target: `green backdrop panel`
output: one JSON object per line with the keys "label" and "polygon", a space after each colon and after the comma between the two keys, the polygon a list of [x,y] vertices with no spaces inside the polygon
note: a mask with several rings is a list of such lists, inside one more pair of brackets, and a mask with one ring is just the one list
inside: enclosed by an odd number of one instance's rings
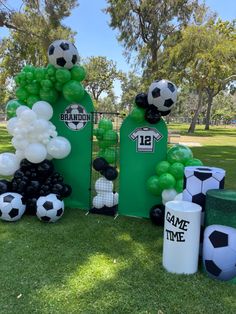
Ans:
{"label": "green backdrop panel", "polygon": [[94,111],[93,103],[89,95],[86,92],[85,95],[79,104],[72,104],[65,100],[63,96],[62,96],[54,107],[54,114],[52,120],[56,127],[59,135],[65,137],[70,141],[72,149],[70,154],[67,158],[60,160],[54,159],[55,168],[64,176],[64,182],[70,184],[72,187],[72,193],[70,197],[65,199],[65,203],[68,207],[75,208],[89,209],[90,205],[90,179],[92,151],[92,146],[91,144],[93,127],[92,124],[92,116],[90,113]]}
{"label": "green backdrop panel", "polygon": [[139,123],[135,122],[131,117],[127,117],[123,122],[120,133],[120,177],[119,200],[119,214],[124,215],[143,217],[149,217],[149,212],[152,206],[156,204],[161,204],[161,197],[153,196],[146,188],[146,182],[149,177],[155,174],[155,166],[158,162],[166,159],[168,131],[165,123],[162,119],[159,123],[152,125],[147,122]]}

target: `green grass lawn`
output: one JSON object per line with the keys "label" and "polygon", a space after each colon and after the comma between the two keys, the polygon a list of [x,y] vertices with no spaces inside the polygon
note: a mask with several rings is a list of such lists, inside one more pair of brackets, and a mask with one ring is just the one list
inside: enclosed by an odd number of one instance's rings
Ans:
{"label": "green grass lawn", "polygon": [[[196,275],[189,276],[168,274],[162,267],[162,240],[163,228],[152,226],[149,220],[124,217],[119,217],[115,220],[109,217],[90,215],[86,216],[84,211],[67,209],[63,217],[58,223],[49,225],[40,222],[34,217],[25,216],[19,221],[15,223],[0,222],[0,313],[15,313],[19,314],[36,313],[156,313],[187,313],[222,313],[231,314],[236,313],[236,286],[210,279],[200,271]],[[199,142],[203,139],[210,138],[205,143],[201,142],[203,146],[194,148],[194,154],[208,165],[219,166],[227,170],[227,186],[236,189],[236,129],[228,131],[225,136],[222,130],[213,129],[209,136],[203,136],[202,131],[198,131],[200,136],[196,136],[194,141]],[[10,145],[4,126],[0,126],[0,151],[9,151]],[[176,130],[179,126],[170,126]],[[181,133],[185,135],[183,128]]]}

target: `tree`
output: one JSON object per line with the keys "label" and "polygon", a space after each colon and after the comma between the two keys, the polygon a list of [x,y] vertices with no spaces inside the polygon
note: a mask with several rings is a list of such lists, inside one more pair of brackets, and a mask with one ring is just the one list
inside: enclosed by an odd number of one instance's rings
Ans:
{"label": "tree", "polygon": [[83,64],[87,72],[87,76],[84,82],[84,85],[91,94],[96,103],[98,101],[104,92],[106,95],[111,94],[113,88],[114,80],[118,80],[122,79],[123,75],[121,71],[118,71],[116,65],[112,60],[108,60],[107,58],[102,56],[96,57],[91,57],[86,60]]}
{"label": "tree", "polygon": [[198,7],[198,1],[194,0],[190,1],[186,0],[159,0],[107,0],[108,5],[105,9],[105,12],[109,14],[111,18],[110,25],[113,29],[118,29],[119,31],[118,40],[123,43],[127,57],[130,59],[132,52],[138,52],[138,62],[140,62],[143,67],[147,67],[152,75],[159,67],[158,53],[160,52],[165,41],[169,36],[176,35],[183,26],[186,25],[193,15],[194,10]]}
{"label": "tree", "polygon": [[[189,84],[192,90],[196,90],[198,94],[198,104],[189,129],[189,133],[194,132],[196,122],[199,114],[204,103],[203,97],[207,97],[206,130],[209,129],[209,124],[213,98],[220,92],[233,77],[235,71],[236,49],[235,27],[234,23],[218,21],[216,23],[211,20],[203,25],[188,25],[182,32],[182,37],[178,44],[173,47],[166,49],[165,56],[166,61],[164,66],[174,73],[175,77],[180,83]],[[224,27],[222,32],[222,23]]]}
{"label": "tree", "polygon": [[21,8],[19,12],[15,10],[10,9],[6,1],[0,3],[0,27],[6,27],[9,31],[9,36],[0,42],[0,84],[7,89],[6,79],[11,79],[27,62],[36,66],[45,66],[47,63],[47,50],[50,43],[57,39],[63,38],[73,40],[75,33],[70,28],[63,25],[62,21],[65,17],[69,16],[72,9],[78,5],[77,0],[70,0],[66,1],[62,0],[58,0],[54,1],[50,0],[37,1],[31,0],[23,0]]}
{"label": "tree", "polygon": [[212,119],[213,119],[217,122],[223,121],[227,123],[231,123],[229,122],[236,118],[236,103],[234,97],[234,95],[232,95],[228,92],[221,91],[219,94],[214,97],[213,102]]}
{"label": "tree", "polygon": [[130,112],[134,103],[135,97],[138,93],[144,92],[146,89],[143,88],[142,83],[142,78],[138,76],[133,72],[129,72],[129,73],[125,75],[122,81],[121,86],[122,91],[121,104],[121,110],[123,110],[126,112]]}

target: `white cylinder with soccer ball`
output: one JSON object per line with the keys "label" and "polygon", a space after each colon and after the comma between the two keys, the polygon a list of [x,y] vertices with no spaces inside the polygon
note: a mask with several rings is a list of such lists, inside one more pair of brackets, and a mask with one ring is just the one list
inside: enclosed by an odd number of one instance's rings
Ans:
{"label": "white cylinder with soccer ball", "polygon": [[166,203],[165,211],[164,232],[163,257],[163,266],[168,272],[182,274],[192,274],[197,272],[198,266],[199,245],[200,237],[201,206],[190,202],[182,201],[171,201]]}

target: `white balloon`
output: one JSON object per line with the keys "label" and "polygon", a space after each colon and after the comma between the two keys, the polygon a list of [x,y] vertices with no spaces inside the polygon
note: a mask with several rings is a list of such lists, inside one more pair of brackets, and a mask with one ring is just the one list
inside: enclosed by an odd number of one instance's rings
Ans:
{"label": "white balloon", "polygon": [[7,130],[10,135],[13,135],[14,134],[14,130],[16,127],[18,119],[16,117],[12,117],[14,118],[9,119],[7,123]]}
{"label": "white balloon", "polygon": [[44,101],[38,101],[33,105],[32,110],[37,114],[38,118],[41,118],[46,120],[50,120],[52,118],[53,114],[53,109],[51,105],[48,102]]}
{"label": "white balloon", "polygon": [[117,205],[119,200],[119,195],[116,191],[116,193],[114,193],[114,205]]}
{"label": "white balloon", "polygon": [[25,158],[25,154],[23,150],[16,150],[15,154],[18,160],[20,161]]}
{"label": "white balloon", "polygon": [[165,202],[174,200],[175,196],[176,198],[177,193],[175,189],[165,189],[167,190],[163,190],[162,195],[162,200],[165,201]]}
{"label": "white balloon", "polygon": [[106,179],[107,178],[102,177],[98,179],[95,183],[95,189],[97,193],[112,192],[113,190],[113,182]]}
{"label": "white balloon", "polygon": [[51,155],[47,154],[46,159],[48,160],[52,160],[53,158]]}
{"label": "white balloon", "polygon": [[[24,110],[20,115],[20,120],[24,123],[26,124],[34,122],[37,118],[37,116],[35,112],[28,108],[28,110]],[[34,127],[32,126],[31,126],[32,128]]]}
{"label": "white balloon", "polygon": [[50,140],[51,141],[47,144],[47,148],[48,154],[50,154],[53,158],[60,159],[64,158],[68,156],[71,150],[71,145],[69,141],[66,138],[58,136]]}
{"label": "white balloon", "polygon": [[98,209],[102,208],[104,206],[104,202],[102,196],[100,195],[98,195],[94,197],[93,200],[93,206]]}
{"label": "white balloon", "polygon": [[29,110],[29,107],[23,105],[21,106],[16,109],[16,113],[17,117],[20,117],[22,112],[26,110]]}
{"label": "white balloon", "polygon": [[182,201],[183,199],[183,193],[178,193],[180,194],[177,194],[174,200]]}
{"label": "white balloon", "polygon": [[105,206],[110,207],[112,207],[116,205],[115,202],[115,198],[113,192],[107,192],[109,193],[104,193],[103,196],[103,198]]}
{"label": "white balloon", "polygon": [[42,131],[48,130],[50,129],[50,125],[49,125],[48,121],[47,121],[44,119],[40,119],[42,118],[38,119],[34,122],[34,130],[38,132],[44,132]]}
{"label": "white balloon", "polygon": [[47,153],[47,151],[44,145],[40,143],[32,143],[28,145],[25,150],[25,158],[29,161],[33,163],[39,163],[46,159]]}
{"label": "white balloon", "polygon": [[0,155],[0,175],[6,176],[10,176],[14,174],[17,169],[18,171],[19,165],[19,160],[16,156],[15,154],[11,153],[3,153],[1,154]]}
{"label": "white balloon", "polygon": [[16,150],[23,150],[28,146],[29,142],[26,140],[16,139],[18,138],[13,137],[12,142],[11,140],[12,144]]}

